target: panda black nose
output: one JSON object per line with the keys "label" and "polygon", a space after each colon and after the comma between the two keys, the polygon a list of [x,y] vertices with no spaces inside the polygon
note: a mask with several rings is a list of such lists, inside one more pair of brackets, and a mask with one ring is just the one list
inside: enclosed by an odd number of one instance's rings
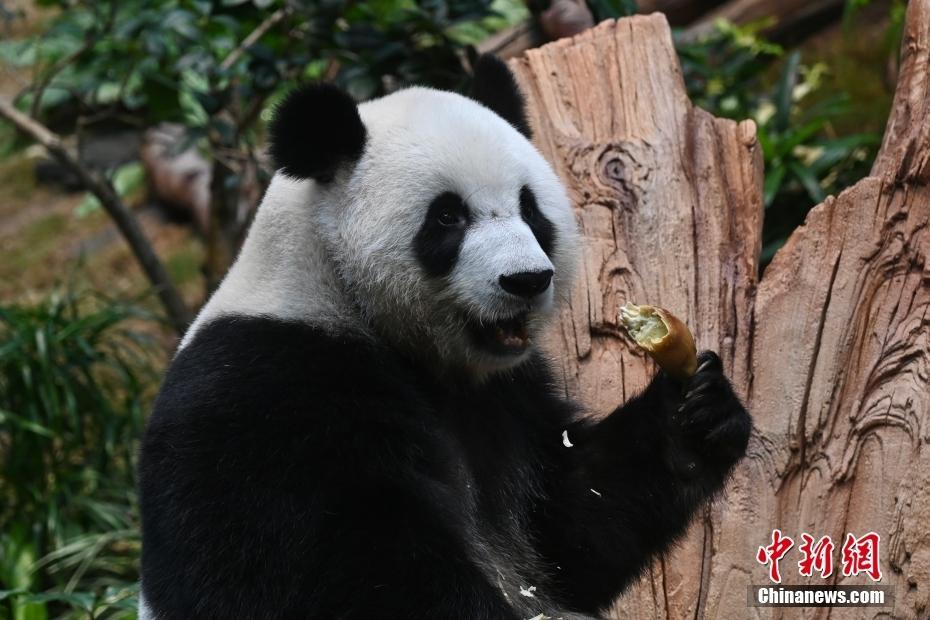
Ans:
{"label": "panda black nose", "polygon": [[509,293],[520,297],[529,298],[533,297],[545,291],[550,285],[554,270],[548,269],[543,271],[531,272],[521,272],[499,276],[499,283],[503,289]]}

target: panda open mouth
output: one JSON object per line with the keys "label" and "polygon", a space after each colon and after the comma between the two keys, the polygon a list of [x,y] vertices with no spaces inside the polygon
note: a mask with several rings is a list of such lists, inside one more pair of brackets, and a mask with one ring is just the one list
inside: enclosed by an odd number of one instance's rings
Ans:
{"label": "panda open mouth", "polygon": [[470,323],[471,331],[474,339],[480,347],[499,355],[516,355],[522,353],[529,347],[531,340],[527,325],[527,314],[523,313],[515,316],[490,323],[479,324],[474,322]]}

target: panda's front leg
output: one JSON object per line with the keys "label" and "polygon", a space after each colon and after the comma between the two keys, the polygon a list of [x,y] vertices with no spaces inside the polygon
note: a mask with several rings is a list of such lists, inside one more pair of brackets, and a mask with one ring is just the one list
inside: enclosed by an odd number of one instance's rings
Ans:
{"label": "panda's front leg", "polygon": [[675,399],[672,395],[676,389],[674,385],[667,386],[667,403],[664,408],[669,433],[665,448],[668,466],[686,480],[691,479],[707,487],[709,493],[721,484],[733,465],[744,455],[751,429],[750,416],[737,397],[723,371],[721,360],[715,352],[705,351],[699,356],[697,373],[683,385],[681,399]]}
{"label": "panda's front leg", "polygon": [[645,391],[596,424],[580,420],[568,429],[569,442],[553,451],[549,483],[550,495],[536,513],[543,554],[556,566],[554,581],[566,604],[589,613],[605,608],[648,564],[651,558],[663,551],[682,534],[700,506],[721,489],[734,465],[744,455],[751,428],[751,419],[732,389],[716,353],[701,353],[697,373],[683,384],[660,372]]}

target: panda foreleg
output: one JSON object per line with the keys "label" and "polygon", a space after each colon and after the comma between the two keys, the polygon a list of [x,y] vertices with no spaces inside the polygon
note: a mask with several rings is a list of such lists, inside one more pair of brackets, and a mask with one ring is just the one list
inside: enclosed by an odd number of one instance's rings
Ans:
{"label": "panda foreleg", "polygon": [[572,447],[558,447],[549,471],[549,496],[536,512],[538,533],[543,555],[554,567],[555,581],[567,604],[589,613],[605,607],[644,570],[651,558],[667,549],[684,531],[701,504],[720,490],[733,466],[745,452],[752,420],[732,390],[716,354],[707,351],[699,357],[699,372],[684,386],[660,372],[644,392],[598,423],[579,421],[568,429]]}

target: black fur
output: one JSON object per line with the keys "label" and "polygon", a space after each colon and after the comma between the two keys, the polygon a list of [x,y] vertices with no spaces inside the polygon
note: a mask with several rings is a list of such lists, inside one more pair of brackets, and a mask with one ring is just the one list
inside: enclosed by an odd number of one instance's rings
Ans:
{"label": "black fur", "polygon": [[528,186],[523,186],[520,192],[520,202],[521,216],[530,228],[540,246],[550,258],[555,247],[556,239],[555,227],[539,210],[535,196]]}
{"label": "black fur", "polygon": [[549,288],[554,271],[551,268],[546,270],[529,272],[527,271],[501,275],[498,280],[501,287],[510,294],[520,297],[530,299],[538,295]]}
{"label": "black fur", "polygon": [[276,167],[289,176],[305,179],[311,178],[323,182],[329,182],[340,165],[356,161],[364,151],[367,132],[360,118],[355,101],[347,94],[334,85],[322,83],[314,83],[300,87],[289,93],[278,106],[269,128],[270,138],[270,153]]}
{"label": "black fur", "polygon": [[475,65],[470,97],[496,113],[511,124],[527,138],[532,138],[532,131],[526,115],[525,101],[514,76],[504,62],[492,54],[485,54],[479,57]]}
{"label": "black fur", "polygon": [[428,208],[420,229],[414,239],[414,253],[426,273],[433,277],[441,277],[451,272],[457,260],[470,218],[467,206],[460,196],[452,192],[445,192],[433,200]]}
{"label": "black fur", "polygon": [[[745,450],[751,420],[732,392],[714,353],[703,354],[701,371],[684,388],[660,373],[645,392],[600,422],[576,420],[576,407],[559,396],[547,366],[538,358],[479,386],[462,380],[439,383],[427,369],[384,348],[345,337],[330,336],[308,326],[259,318],[224,318],[207,325],[171,364],[144,439],[140,470],[143,523],[143,591],[160,619],[217,618],[520,618],[482,563],[494,557],[505,574],[521,576],[510,595],[521,603],[550,599],[567,608],[592,613],[604,607],[683,531],[698,507],[722,487],[729,471]],[[536,586],[539,599],[524,599],[513,593],[517,586]],[[562,445],[563,429],[574,447]]]}

